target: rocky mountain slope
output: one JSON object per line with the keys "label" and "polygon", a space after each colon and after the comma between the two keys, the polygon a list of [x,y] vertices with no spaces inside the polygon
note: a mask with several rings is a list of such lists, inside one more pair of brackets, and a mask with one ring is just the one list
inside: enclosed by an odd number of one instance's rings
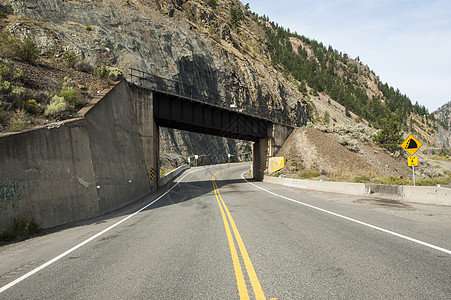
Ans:
{"label": "rocky mountain slope", "polygon": [[442,147],[449,148],[451,147],[451,101],[450,101],[435,111],[433,114],[438,124],[442,125],[438,132],[439,136],[440,144],[439,142],[438,147]]}
{"label": "rocky mountain slope", "polygon": [[[238,108],[242,104],[250,104],[275,111],[280,118],[291,118],[299,125],[305,124],[309,119],[307,104],[295,87],[279,72],[272,68],[263,50],[264,33],[251,23],[240,31],[234,30],[229,20],[229,12],[232,6],[243,6],[237,1],[223,1],[220,7],[214,8],[201,1],[59,1],[55,0],[29,1],[1,0],[2,7],[7,16],[2,29],[21,40],[31,37],[43,56],[64,63],[67,53],[74,53],[81,63],[94,70],[103,65],[118,67],[128,73],[129,68],[134,68],[192,85],[200,89],[207,89],[234,99]],[[218,153],[224,153],[224,149],[229,149],[234,158],[244,158],[251,151],[248,143],[236,142],[214,137],[203,137],[189,133],[162,129],[162,153],[175,159],[196,154],[208,161],[225,161],[228,157],[218,157]]]}
{"label": "rocky mountain slope", "polygon": [[446,128],[450,129],[451,127],[451,101],[449,101],[449,102],[445,104],[438,109],[433,113],[435,117],[439,122],[443,123]]}

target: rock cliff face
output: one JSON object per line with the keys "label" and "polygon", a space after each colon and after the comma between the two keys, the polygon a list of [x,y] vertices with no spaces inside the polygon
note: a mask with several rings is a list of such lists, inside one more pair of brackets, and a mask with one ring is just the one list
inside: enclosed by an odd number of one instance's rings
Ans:
{"label": "rock cliff face", "polygon": [[[293,84],[271,66],[264,52],[265,36],[256,24],[251,13],[238,1],[221,1],[219,7],[211,7],[203,1],[169,0],[146,1],[134,0],[129,1],[117,0],[70,1],[54,0],[0,0],[1,5],[18,17],[17,22],[10,24],[8,30],[18,37],[30,36],[47,57],[60,56],[66,51],[76,52],[82,61],[94,68],[102,64],[117,66],[127,74],[131,67],[191,85],[203,90],[209,90],[227,97],[238,106],[251,105],[274,112],[280,119],[289,119],[299,125],[305,124],[310,118],[307,111],[307,105]],[[234,160],[250,157],[250,143],[161,128],[161,157],[164,165],[179,163],[191,155],[199,154],[203,163],[227,161],[227,153],[231,153]],[[239,8],[244,14],[237,25],[230,22],[230,9]]]}
{"label": "rock cliff face", "polygon": [[451,145],[451,101],[449,101],[449,102],[442,106],[433,113],[436,119],[447,127],[443,128],[439,127],[438,138],[439,141],[438,146],[442,146],[448,149]]}

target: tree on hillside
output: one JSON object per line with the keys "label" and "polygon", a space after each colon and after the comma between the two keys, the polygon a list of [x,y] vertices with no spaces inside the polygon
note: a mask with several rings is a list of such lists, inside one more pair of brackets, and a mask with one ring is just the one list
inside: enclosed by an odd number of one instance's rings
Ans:
{"label": "tree on hillside", "polygon": [[236,29],[237,29],[241,26],[241,22],[243,18],[243,13],[241,9],[237,6],[232,6],[230,10],[230,19],[232,26]]}
{"label": "tree on hillside", "polygon": [[393,113],[388,113],[386,117],[381,120],[382,128],[373,136],[373,140],[380,146],[392,152],[394,152],[400,148],[399,146],[403,141],[402,137],[401,126],[396,119],[396,115]]}
{"label": "tree on hillside", "polygon": [[[428,115],[426,108],[417,103],[413,105],[410,99],[399,90],[381,82],[374,72],[363,66],[359,57],[355,62],[351,61],[346,53],[339,52],[330,46],[326,47],[321,43],[285,29],[272,21],[264,15],[260,20],[259,24],[265,32],[267,38],[266,45],[273,64],[276,68],[282,67],[299,82],[304,81],[306,85],[319,93],[324,93],[345,107],[350,117],[350,111],[372,123],[376,127],[383,123],[382,119],[386,116],[385,110],[387,109],[396,115],[396,119],[403,128],[407,128],[406,121],[413,111],[420,116]],[[377,83],[377,98],[369,87],[368,82]],[[294,52],[291,38],[301,41]],[[304,89],[301,85],[300,92],[304,93]]]}
{"label": "tree on hillside", "polygon": [[209,5],[214,9],[216,9],[218,5],[217,0],[207,0],[207,4]]}

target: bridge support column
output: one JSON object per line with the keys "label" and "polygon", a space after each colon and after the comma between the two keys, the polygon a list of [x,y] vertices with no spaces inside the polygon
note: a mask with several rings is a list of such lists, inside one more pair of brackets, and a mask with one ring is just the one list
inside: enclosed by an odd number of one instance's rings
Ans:
{"label": "bridge support column", "polygon": [[267,166],[266,166],[268,146],[269,138],[259,139],[258,141],[253,143],[253,161],[252,170],[253,178],[257,180],[261,181],[263,180],[264,172]]}
{"label": "bridge support column", "polygon": [[152,138],[153,138],[152,160],[151,165],[154,166],[154,182],[150,181],[155,185],[152,186],[152,190],[154,190],[158,189],[160,182],[159,184],[160,174],[159,158],[160,150],[160,144],[159,127],[154,121],[153,123],[153,134]]}

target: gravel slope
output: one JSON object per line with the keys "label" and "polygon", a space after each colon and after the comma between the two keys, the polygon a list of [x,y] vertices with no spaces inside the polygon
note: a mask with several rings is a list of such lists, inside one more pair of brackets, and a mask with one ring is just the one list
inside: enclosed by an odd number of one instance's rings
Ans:
{"label": "gravel slope", "polygon": [[288,172],[295,173],[303,169],[317,171],[323,175],[340,174],[353,177],[365,175],[370,176],[393,176],[409,178],[411,169],[407,165],[404,157],[395,158],[391,156],[372,142],[359,142],[360,152],[354,152],[349,150],[336,141],[333,134],[323,132],[313,128],[296,128],[279,151],[278,156],[284,156],[287,158]]}

